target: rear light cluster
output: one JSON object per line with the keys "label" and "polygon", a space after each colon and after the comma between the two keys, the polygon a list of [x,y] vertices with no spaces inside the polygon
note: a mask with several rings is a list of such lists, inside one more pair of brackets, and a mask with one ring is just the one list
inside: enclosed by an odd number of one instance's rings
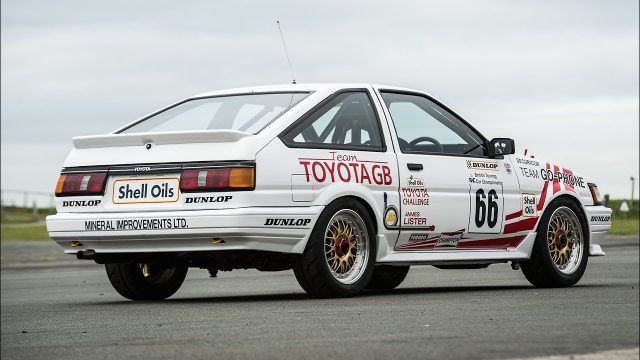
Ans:
{"label": "rear light cluster", "polygon": [[246,167],[229,167],[227,168],[209,168],[187,169],[182,171],[182,175],[180,181],[180,190],[184,192],[223,191],[246,190],[253,190],[255,186],[255,175],[254,168]]}
{"label": "rear light cluster", "polygon": [[56,187],[55,196],[61,196],[88,195],[103,195],[107,176],[107,172],[98,172],[96,173],[85,173],[61,174],[58,180]]}
{"label": "rear light cluster", "polygon": [[[255,188],[255,168],[251,167],[218,167],[214,168],[204,168],[186,169],[182,170],[180,181],[180,191],[185,192],[225,191],[252,190]],[[55,196],[72,196],[103,195],[108,174],[105,170],[104,172],[97,172],[61,174],[57,182]]]}

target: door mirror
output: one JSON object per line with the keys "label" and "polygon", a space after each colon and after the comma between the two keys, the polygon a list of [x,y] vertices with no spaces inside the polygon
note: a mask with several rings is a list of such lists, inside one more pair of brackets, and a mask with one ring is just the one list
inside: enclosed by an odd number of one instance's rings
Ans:
{"label": "door mirror", "polygon": [[513,139],[507,138],[495,138],[490,141],[489,146],[489,155],[492,157],[511,154],[515,154],[515,144]]}

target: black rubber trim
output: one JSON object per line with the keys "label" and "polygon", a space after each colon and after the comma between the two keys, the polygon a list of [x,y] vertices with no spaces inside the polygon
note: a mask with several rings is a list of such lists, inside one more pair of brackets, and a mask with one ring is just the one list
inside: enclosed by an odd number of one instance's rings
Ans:
{"label": "black rubber trim", "polygon": [[80,167],[72,167],[64,168],[61,170],[61,174],[87,173],[91,173],[108,172],[110,167],[106,166],[82,166]]}
{"label": "black rubber trim", "polygon": [[[185,169],[209,168],[224,167],[256,167],[255,161],[249,160],[241,160],[239,161],[221,161],[199,162],[186,162],[164,163],[147,163],[127,164],[107,166],[91,166],[71,167],[63,168],[60,174],[107,172],[111,175],[142,175],[156,173],[178,173]],[[142,170],[142,168],[148,168],[148,170]]]}

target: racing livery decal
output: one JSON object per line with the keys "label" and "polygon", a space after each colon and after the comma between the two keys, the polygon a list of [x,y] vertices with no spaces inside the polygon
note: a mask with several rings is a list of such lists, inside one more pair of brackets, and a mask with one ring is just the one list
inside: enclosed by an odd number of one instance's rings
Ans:
{"label": "racing livery decal", "polygon": [[84,222],[85,227],[85,231],[111,231],[134,230],[153,230],[176,229],[183,229],[189,227],[185,218],[153,218],[149,219],[131,219],[109,220],[88,220]]}
{"label": "racing livery decal", "polygon": [[522,211],[522,216],[525,217],[536,217],[537,215],[536,200],[536,195],[534,194],[528,194],[524,193],[521,195],[522,205],[521,203]]}
{"label": "racing livery decal", "polygon": [[525,237],[525,235],[511,236],[507,237],[483,239],[479,240],[474,240],[464,236],[463,229],[455,232],[445,233],[422,240],[410,242],[402,245],[396,246],[394,250],[403,251],[417,251],[444,250],[453,248],[470,250],[477,249],[492,249],[513,247],[517,247]]}
{"label": "racing livery decal", "polygon": [[467,160],[466,163],[468,169],[473,170],[483,170],[498,171],[498,163],[495,161],[483,161]]}
{"label": "racing livery decal", "polygon": [[267,218],[264,224],[266,226],[282,226],[284,227],[289,226],[293,226],[298,227],[307,226],[311,221],[311,219],[303,219],[287,218],[283,219],[271,218]]}
{"label": "racing livery decal", "polygon": [[460,233],[445,234],[445,233],[441,234],[437,240],[435,245],[434,248],[443,247],[455,248],[459,246],[458,245],[463,236],[463,232],[458,232]]}
{"label": "racing livery decal", "polygon": [[91,206],[95,206],[99,205],[102,201],[100,200],[64,200],[66,201],[62,201],[62,206],[65,207],[80,207]]}
{"label": "racing livery decal", "polygon": [[[553,171],[551,164],[547,162],[545,168],[540,167],[538,161],[516,158],[516,162],[524,166],[519,166],[520,173],[523,177],[538,180],[544,181],[544,185],[543,192],[546,188],[548,183],[552,183],[554,194],[561,190],[561,183],[567,191],[575,192],[575,187],[586,188],[585,182],[583,177],[574,175],[572,171],[566,168],[561,168],[553,164]],[[533,168],[526,166],[528,165],[533,166]]]}
{"label": "racing livery decal", "polygon": [[398,222],[398,211],[396,207],[392,205],[388,205],[388,196],[386,191],[383,195],[384,197],[384,207],[385,211],[383,215],[384,223],[385,228],[390,229],[397,228]]}
{"label": "racing livery decal", "polygon": [[430,203],[429,193],[422,178],[417,178],[412,175],[406,179],[406,186],[401,188],[401,203],[403,207],[402,224],[402,229],[420,229],[430,231],[435,231],[435,225],[428,225],[427,217],[425,215],[426,210]]}
{"label": "racing livery decal", "polygon": [[342,182],[346,183],[353,182],[362,184],[391,185],[393,181],[391,174],[391,170],[387,161],[375,161],[358,159],[357,155],[345,154],[338,154],[337,151],[330,151],[331,156],[328,158],[299,158],[298,161],[304,168],[307,183],[313,179],[316,183],[333,182]]}
{"label": "racing livery decal", "polygon": [[429,239],[429,234],[427,233],[422,234],[418,233],[413,233],[415,234],[411,234],[409,238],[409,242],[411,242],[424,241]]}
{"label": "racing livery decal", "polygon": [[222,196],[208,196],[190,197],[186,197],[185,199],[185,203],[188,204],[195,203],[193,204],[202,203],[216,203],[227,202],[233,198],[233,196],[229,195],[224,195]]}

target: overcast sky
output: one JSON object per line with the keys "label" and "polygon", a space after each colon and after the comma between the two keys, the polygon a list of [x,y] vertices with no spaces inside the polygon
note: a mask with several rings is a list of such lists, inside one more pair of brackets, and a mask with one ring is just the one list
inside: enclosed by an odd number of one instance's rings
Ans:
{"label": "overcast sky", "polygon": [[487,137],[514,137],[520,153],[525,147],[537,157],[551,160],[592,177],[603,192],[618,198],[630,197],[630,176],[638,177],[639,76],[638,1],[395,1],[367,2],[327,1],[318,2],[288,1],[97,1],[63,0],[55,1],[3,0],[1,4],[1,95],[2,189],[52,191],[73,136],[105,133],[179,99],[198,93],[225,88],[291,82],[275,20],[281,21],[298,82],[369,82],[411,87],[427,91],[462,115]]}

